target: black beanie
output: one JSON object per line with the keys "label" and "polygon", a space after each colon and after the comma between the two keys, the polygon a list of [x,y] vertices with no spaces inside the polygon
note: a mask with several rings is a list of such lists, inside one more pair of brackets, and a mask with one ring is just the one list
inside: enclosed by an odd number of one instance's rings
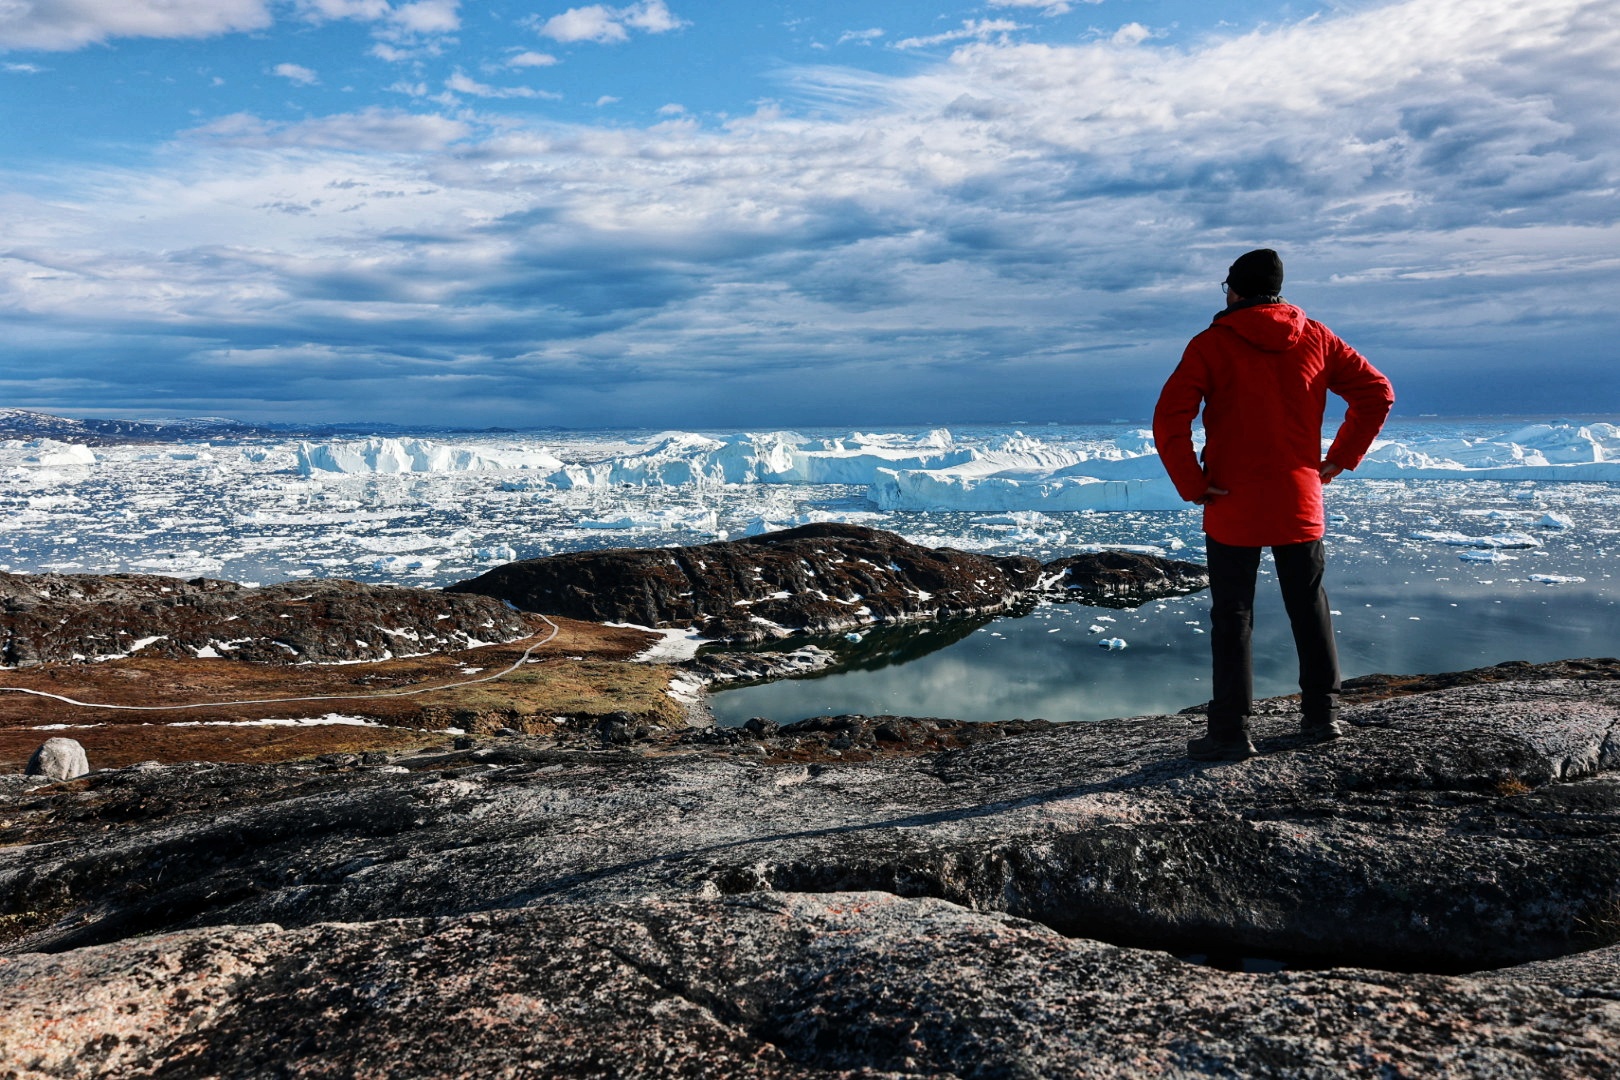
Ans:
{"label": "black beanie", "polygon": [[1230,289],[1241,298],[1278,295],[1281,291],[1284,278],[1283,262],[1274,250],[1267,248],[1249,251],[1238,258],[1229,269],[1227,280]]}

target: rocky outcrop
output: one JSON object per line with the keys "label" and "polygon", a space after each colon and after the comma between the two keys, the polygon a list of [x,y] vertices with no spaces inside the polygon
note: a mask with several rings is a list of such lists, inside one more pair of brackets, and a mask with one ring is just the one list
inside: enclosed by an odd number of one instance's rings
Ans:
{"label": "rocky outcrop", "polygon": [[258,588],[203,578],[187,581],[155,575],[29,575],[0,573],[0,664],[16,667],[52,661],[92,660],[131,655],[185,659],[214,656],[275,663],[330,663],[464,649],[483,643],[512,640],[535,632],[530,619],[492,598],[469,595],[448,595],[437,590],[367,584],[331,579],[281,583]]}
{"label": "rocky outcrop", "polygon": [[[730,746],[633,731],[603,750],[506,737],[455,752],[292,766],[130,768],[0,798],[0,911],[12,942],[0,970],[0,1057],[38,1075],[343,1074],[386,1066],[390,1075],[929,1076],[1347,1075],[1393,1065],[1416,1076],[1600,1076],[1620,1068],[1620,663],[1598,660],[1546,678],[1470,684],[1347,704],[1351,733],[1334,745],[1302,745],[1295,716],[1272,710],[1256,718],[1260,758],[1207,767],[1182,756],[1197,715],[1079,724],[970,725],[917,718],[826,718],[780,729],[762,719]],[[1288,971],[1221,971],[1171,954],[1260,968],[1287,961]]]}
{"label": "rocky outcrop", "polygon": [[1047,567],[1025,556],[996,557],[913,544],[896,534],[852,525],[825,522],[744,539],[689,547],[578,552],[507,564],[447,590],[493,596],[525,609],[602,622],[628,622],[651,627],[697,627],[705,637],[739,642],[762,641],[798,633],[830,634],[886,622],[999,614],[1043,595],[1056,599],[1139,603],[1159,596],[1192,591],[1208,584],[1204,569],[1194,564],[1117,552],[1076,556]]}
{"label": "rocky outcrop", "polygon": [[17,956],[0,967],[0,1044],[15,1075],[26,1077],[277,1076],[708,1078],[1048,1078],[1401,1076],[1600,1078],[1620,1068],[1619,948],[1592,954],[1597,980],[1563,962],[1549,965],[1534,978],[1402,976],[1358,969],[1251,976],[1191,966],[1168,955],[1067,938],[1027,921],[888,892],[642,900],[290,929],[264,925],[195,930],[66,954]]}

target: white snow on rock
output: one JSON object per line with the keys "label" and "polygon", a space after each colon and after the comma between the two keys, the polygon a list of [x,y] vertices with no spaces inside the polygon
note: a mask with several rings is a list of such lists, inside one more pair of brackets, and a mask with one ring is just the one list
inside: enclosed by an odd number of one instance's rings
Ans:
{"label": "white snow on rock", "polygon": [[173,727],[305,727],[338,726],[377,727],[385,726],[375,720],[336,713],[328,713],[321,717],[291,718],[269,718],[240,721],[190,721],[174,722],[167,725]]}

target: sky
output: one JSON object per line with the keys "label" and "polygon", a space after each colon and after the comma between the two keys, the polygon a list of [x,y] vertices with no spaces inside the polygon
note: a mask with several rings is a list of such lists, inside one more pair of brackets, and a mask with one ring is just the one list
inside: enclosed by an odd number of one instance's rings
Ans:
{"label": "sky", "polygon": [[1226,266],[1245,249],[1275,247],[1287,263],[1286,297],[1335,330],[1395,381],[1398,415],[1573,415],[1620,420],[1620,19],[1611,0],[1010,0],[638,0],[601,4],[450,0],[0,0],[0,405],[78,416],[228,416],[267,422],[381,421],[420,426],[705,428],[1074,422],[1145,418],[1187,340],[1220,308]]}

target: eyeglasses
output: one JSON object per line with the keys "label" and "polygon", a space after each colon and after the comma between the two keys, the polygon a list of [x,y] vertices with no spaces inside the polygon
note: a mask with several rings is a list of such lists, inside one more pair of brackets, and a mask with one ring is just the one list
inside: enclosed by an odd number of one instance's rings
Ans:
{"label": "eyeglasses", "polygon": [[1229,281],[1223,280],[1220,284],[1220,288],[1223,294],[1231,291]]}

